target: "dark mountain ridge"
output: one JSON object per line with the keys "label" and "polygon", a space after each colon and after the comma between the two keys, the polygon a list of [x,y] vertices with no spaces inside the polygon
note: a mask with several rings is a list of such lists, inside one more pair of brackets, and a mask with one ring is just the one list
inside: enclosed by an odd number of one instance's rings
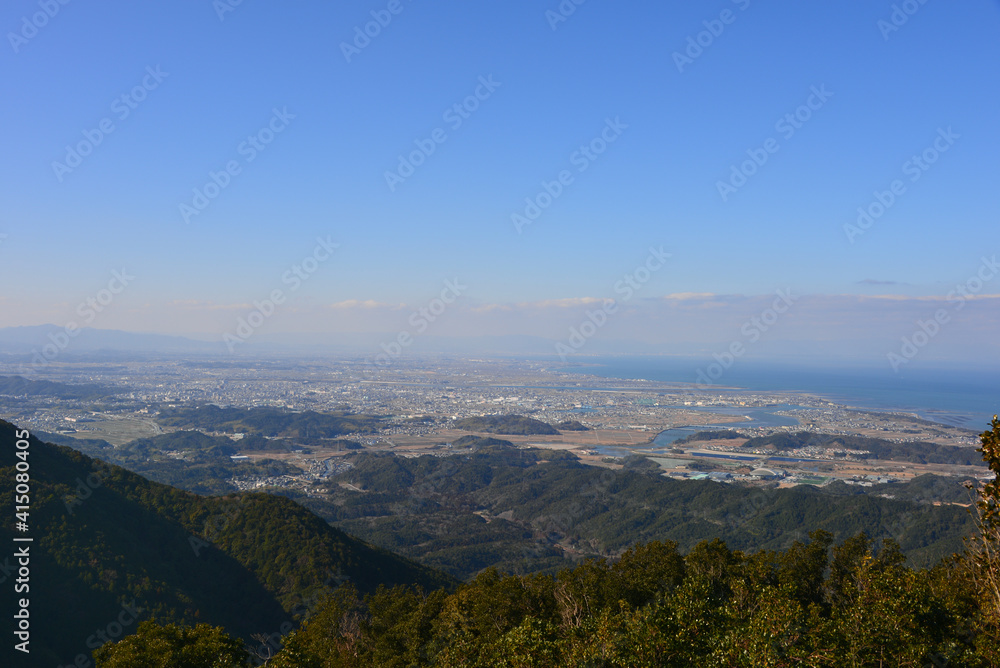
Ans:
{"label": "dark mountain ridge", "polygon": [[[270,634],[289,627],[295,614],[303,611],[316,592],[350,580],[360,591],[372,591],[380,584],[415,584],[429,590],[454,584],[449,577],[346,535],[287,497],[253,493],[207,498],[151,481],[119,467],[90,458],[67,447],[47,444],[0,420],[0,492],[7,501],[8,516],[13,521],[16,484],[29,485],[28,531],[16,535],[32,538],[30,590],[22,594],[30,598],[32,653],[28,665],[49,666],[73,663],[80,654],[87,659],[103,635],[128,635],[140,619],[187,623],[210,622],[246,639],[256,633]],[[15,525],[11,520],[0,527],[0,542],[14,546]],[[0,578],[10,580],[16,571],[13,561],[0,561]],[[16,479],[16,463],[27,461],[27,478]],[[28,440],[28,448],[17,449],[18,440]]]}

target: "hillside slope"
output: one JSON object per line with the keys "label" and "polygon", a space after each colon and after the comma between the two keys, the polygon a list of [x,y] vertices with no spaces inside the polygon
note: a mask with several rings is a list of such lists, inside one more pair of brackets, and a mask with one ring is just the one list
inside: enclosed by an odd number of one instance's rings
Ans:
{"label": "hillside slope", "polygon": [[[365,453],[352,456],[353,467],[330,478],[325,499],[302,500],[319,514],[347,532],[465,579],[491,565],[515,574],[560,569],[581,556],[615,557],[633,544],[657,540],[673,540],[685,551],[703,540],[721,539],[736,550],[784,549],[814,529],[828,530],[838,542],[863,531],[873,538],[895,538],[913,565],[928,566],[963,548],[963,537],[972,532],[972,519],[966,508],[953,503],[968,501],[969,494],[957,478],[924,477],[907,484],[886,485],[862,494],[860,488],[837,484],[820,489],[804,486],[788,489],[768,489],[701,481],[677,481],[662,477],[659,469],[631,466],[618,470],[594,467],[547,451],[491,447],[463,456],[406,458]],[[942,498],[948,505],[933,505]]]}
{"label": "hillside slope", "polygon": [[[372,591],[380,584],[417,584],[429,590],[454,583],[448,577],[344,534],[290,499],[262,494],[203,497],[150,481],[124,469],[92,459],[68,448],[29,438],[30,512],[29,531],[17,535],[30,537],[31,656],[29,666],[63,665],[91,652],[105,638],[132,631],[137,617],[189,623],[208,622],[248,639],[253,633],[276,633],[320,590],[350,580],[362,591]],[[17,428],[0,420],[0,485],[6,519],[0,526],[0,542],[13,546]],[[15,573],[12,548],[0,560],[0,578],[9,583]],[[13,588],[5,586],[5,601]]]}

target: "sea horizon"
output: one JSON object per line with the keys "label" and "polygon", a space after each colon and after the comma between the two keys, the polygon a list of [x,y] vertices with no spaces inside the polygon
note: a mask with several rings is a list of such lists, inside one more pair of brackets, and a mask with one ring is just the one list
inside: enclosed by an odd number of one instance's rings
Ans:
{"label": "sea horizon", "polygon": [[[1000,411],[1000,386],[997,382],[997,370],[950,367],[905,369],[897,373],[869,366],[827,365],[812,363],[797,365],[757,360],[739,360],[710,385],[699,384],[699,389],[725,391],[733,388],[746,391],[807,393],[821,396],[842,405],[863,409],[914,413],[923,419],[978,431],[988,428],[991,418]],[[567,372],[633,380],[640,379],[669,383],[698,383],[698,371],[706,368],[712,360],[659,356],[631,356],[604,356],[575,360],[573,365],[561,369]]]}

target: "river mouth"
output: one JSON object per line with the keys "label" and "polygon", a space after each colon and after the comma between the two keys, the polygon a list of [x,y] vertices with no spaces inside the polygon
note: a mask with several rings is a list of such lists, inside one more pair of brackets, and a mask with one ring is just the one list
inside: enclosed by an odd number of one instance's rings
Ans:
{"label": "river mouth", "polygon": [[[604,456],[617,457],[626,456],[637,450],[645,450],[652,451],[670,448],[673,443],[700,431],[721,431],[736,428],[757,428],[799,426],[799,420],[792,417],[775,414],[780,411],[803,409],[808,407],[791,404],[782,404],[765,408],[715,407],[699,407],[680,405],[665,407],[691,410],[713,414],[743,416],[748,419],[740,422],[710,423],[673,428],[662,431],[648,444],[631,448],[611,446],[598,446],[594,449]],[[755,456],[752,460],[761,459]]]}

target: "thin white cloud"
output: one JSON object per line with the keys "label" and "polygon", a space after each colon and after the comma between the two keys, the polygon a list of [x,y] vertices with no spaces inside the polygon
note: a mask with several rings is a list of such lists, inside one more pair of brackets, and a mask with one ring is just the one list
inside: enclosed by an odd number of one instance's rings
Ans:
{"label": "thin white cloud", "polygon": [[586,297],[580,297],[578,298],[567,298],[546,300],[535,302],[522,302],[517,304],[518,307],[527,308],[537,308],[541,309],[550,308],[573,308],[581,306],[589,306],[604,302],[608,298]]}
{"label": "thin white cloud", "polygon": [[406,305],[401,303],[393,304],[380,302],[373,300],[363,300],[352,299],[330,304],[326,307],[332,309],[386,309],[397,310],[406,308]]}
{"label": "thin white cloud", "polygon": [[683,292],[685,293],[675,293],[664,295],[663,294],[662,299],[667,300],[681,300],[685,301],[689,300],[710,299],[717,297],[718,295],[711,293]]}
{"label": "thin white cloud", "polygon": [[[190,299],[191,300],[172,300],[167,302],[167,306],[182,310],[193,311],[230,311],[245,310],[253,306],[248,303],[222,304],[210,301]],[[149,307],[148,302],[145,306]]]}

